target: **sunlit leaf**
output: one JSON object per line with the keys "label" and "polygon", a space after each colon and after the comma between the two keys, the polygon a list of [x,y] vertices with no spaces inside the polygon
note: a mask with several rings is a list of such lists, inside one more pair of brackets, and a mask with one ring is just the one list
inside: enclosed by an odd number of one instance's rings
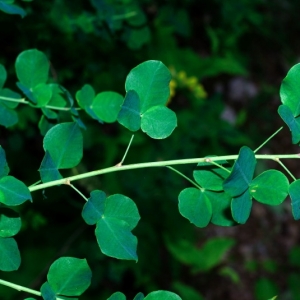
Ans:
{"label": "sunlit leaf", "polygon": [[181,298],[173,292],[165,291],[159,290],[161,291],[156,291],[152,292],[145,297],[144,300],[181,300]]}
{"label": "sunlit leaf", "polygon": [[126,79],[125,85],[126,91],[132,90],[136,91],[140,99],[141,103],[141,114],[145,113],[148,109],[154,106],[161,105],[165,105],[170,95],[170,91],[169,84],[171,79],[171,75],[169,70],[162,62],[153,60],[148,61],[144,62],[139,65],[131,70]]}
{"label": "sunlit leaf", "polygon": [[212,214],[212,208],[206,191],[193,188],[185,188],[179,195],[179,210],[180,214],[189,220],[190,222],[199,227],[206,227],[210,221]]}
{"label": "sunlit leaf", "polygon": [[289,183],[287,178],[282,172],[275,170],[267,170],[258,176],[251,182],[250,187],[250,194],[258,201],[265,204],[272,205],[279,205],[284,201],[288,194]]}
{"label": "sunlit leaf", "polygon": [[48,282],[52,289],[56,294],[61,294],[67,296],[80,296],[89,286],[91,282],[92,273],[87,263],[86,259],[81,259],[70,257],[61,257],[54,262],[50,267],[47,276]]}
{"label": "sunlit leaf", "polygon": [[0,270],[3,271],[14,271],[18,269],[20,265],[21,261],[20,253],[18,247],[18,246],[14,238],[1,238],[0,236]]}
{"label": "sunlit leaf", "polygon": [[146,111],[142,116],[141,124],[141,128],[143,132],[147,133],[151,138],[158,139],[163,139],[171,135],[171,134],[177,125],[177,119],[176,115],[173,111],[168,108],[164,106],[154,106]]}
{"label": "sunlit leaf", "polygon": [[126,300],[126,296],[122,293],[121,292],[117,292],[113,294],[106,300]]}
{"label": "sunlit leaf", "polygon": [[10,206],[14,206],[19,205],[23,203],[28,200],[32,201],[32,198],[29,190],[27,186],[21,181],[12,176],[5,176],[0,179],[0,202],[6,205]]}
{"label": "sunlit leaf", "polygon": [[20,231],[21,227],[21,219],[18,213],[8,208],[0,208],[0,237],[11,237],[15,235]]}
{"label": "sunlit leaf", "polygon": [[46,83],[48,78],[49,68],[50,65],[48,60],[44,53],[40,51],[35,49],[27,50],[19,54],[16,60],[16,64],[15,64],[17,76],[21,83],[28,88],[32,88],[36,86],[41,83]]}
{"label": "sunlit leaf", "polygon": [[299,83],[300,73],[300,64],[295,64],[289,71],[287,75],[283,80],[280,89],[280,95],[281,101],[284,105],[288,106],[292,113],[294,117],[296,117],[300,115],[300,87]]}
{"label": "sunlit leaf", "polygon": [[45,151],[48,151],[55,165],[58,169],[62,169],[75,167],[80,161],[83,155],[83,139],[82,134],[77,124],[72,122],[67,123],[62,123],[57,125],[53,127],[49,130],[44,138],[43,144]]}
{"label": "sunlit leaf", "polygon": [[115,92],[102,92],[97,95],[94,99],[91,107],[94,112],[98,118],[104,121],[104,122],[111,123],[116,121],[119,113],[120,112],[123,101],[123,96]]}

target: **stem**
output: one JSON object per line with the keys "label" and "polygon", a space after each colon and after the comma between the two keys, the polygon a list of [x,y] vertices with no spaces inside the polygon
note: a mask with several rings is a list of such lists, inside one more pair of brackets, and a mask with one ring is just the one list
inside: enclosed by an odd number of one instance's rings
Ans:
{"label": "stem", "polygon": [[83,197],[85,201],[88,201],[88,198],[83,195],[84,194],[80,192],[75,186],[70,183],[68,185],[75,190],[78,194],[82,196],[82,199]]}
{"label": "stem", "polygon": [[280,164],[285,170],[292,178],[295,182],[297,180],[287,167],[279,160],[281,159],[276,158],[278,159],[273,159]]}
{"label": "stem", "polygon": [[[12,283],[4,280],[0,279],[0,284],[1,284],[5,286],[9,287],[18,291],[20,291],[36,295],[41,297],[42,296],[41,292],[28,288],[15,284]],[[64,298],[56,297],[56,300],[64,300]]]}
{"label": "stem", "polygon": [[[0,100],[8,101],[11,102],[15,102],[24,104],[28,105],[32,104],[29,101],[25,100],[25,98],[18,99],[6,97],[0,96]],[[59,107],[46,105],[46,106],[43,107],[46,108],[54,110],[67,111],[71,110],[71,108],[69,107]],[[40,107],[31,106],[34,108],[35,108],[39,109]],[[77,110],[81,110],[81,108],[74,108]]]}
{"label": "stem", "polygon": [[283,126],[280,128],[273,134],[264,142],[253,152],[255,153],[260,149],[270,140],[278,133],[283,129]]}
{"label": "stem", "polygon": [[184,175],[184,174],[172,167],[168,166],[165,166],[175,172],[184,178],[195,186],[199,189],[201,190],[203,188],[197,184],[192,180],[188,177]]}
{"label": "stem", "polygon": [[134,137],[134,135],[132,135],[132,136],[126,150],[124,155],[121,161],[118,165],[118,166],[122,166],[123,163],[126,157],[132,142]]}
{"label": "stem", "polygon": [[214,165],[215,165],[220,168],[224,170],[229,173],[232,172],[223,166],[215,162],[210,160],[209,158],[207,161]]}
{"label": "stem", "polygon": [[[72,181],[78,180],[91,177],[98,175],[114,172],[121,171],[137,169],[153,167],[164,167],[172,165],[191,164],[202,162],[207,162],[207,157],[202,158],[184,159],[178,160],[174,160],[154,162],[143,163],[126,165],[122,166],[115,166],[93,171],[78,175],[73,176],[66,178],[53,181],[37,185],[29,188],[30,192],[54,186],[63,184],[67,184]],[[255,155],[256,159],[269,159],[273,160],[278,159],[284,159],[293,158],[298,159],[300,158],[300,154],[287,154],[285,155]],[[226,156],[212,157],[208,158],[212,161],[227,160],[236,160],[238,157],[238,155],[230,155]]]}

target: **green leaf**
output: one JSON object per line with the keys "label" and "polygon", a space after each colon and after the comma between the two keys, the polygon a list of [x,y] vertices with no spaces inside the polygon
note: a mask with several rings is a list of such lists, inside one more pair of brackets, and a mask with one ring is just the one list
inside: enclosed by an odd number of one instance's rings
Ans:
{"label": "green leaf", "polygon": [[126,79],[125,85],[126,93],[130,90],[135,90],[139,96],[141,103],[141,114],[145,113],[148,109],[154,106],[161,105],[165,105],[170,95],[169,83],[171,79],[171,75],[169,70],[162,62],[153,60],[148,61],[144,62],[131,70]]}
{"label": "green leaf", "polygon": [[144,294],[140,292],[134,297],[134,299],[132,300],[143,300],[144,298]]}
{"label": "green leaf", "polygon": [[98,244],[103,254],[120,259],[133,260],[137,260],[138,258],[136,253],[137,243],[137,238],[131,233],[131,229],[128,223],[122,220],[111,217],[102,217],[97,223],[95,232]]}
{"label": "green leaf", "polygon": [[79,163],[82,158],[83,152],[83,139],[82,134],[77,124],[72,122],[67,123],[62,123],[57,125],[53,127],[49,130],[44,138],[43,144],[45,151],[48,151],[55,165],[59,169],[63,169],[75,167]]}
{"label": "green leaf", "polygon": [[265,204],[272,205],[279,205],[284,201],[288,194],[289,182],[285,175],[281,172],[276,170],[269,170],[262,173],[253,180],[250,185],[250,194],[258,201]]}
{"label": "green leaf", "polygon": [[8,14],[16,14],[21,16],[22,18],[26,16],[26,14],[25,10],[20,7],[16,5],[10,4],[5,1],[0,1],[0,10]]}
{"label": "green leaf", "polygon": [[116,218],[125,221],[129,226],[130,230],[134,229],[139,221],[140,219],[139,213],[136,204],[129,198],[123,195],[119,194],[115,194],[107,198],[105,205],[104,215],[105,217]]}
{"label": "green leaf", "polygon": [[158,139],[163,139],[171,135],[171,134],[177,125],[177,119],[176,115],[173,111],[168,108],[164,106],[156,106],[149,109],[142,115],[141,126],[142,131],[149,135],[151,138]]}
{"label": "green leaf", "polygon": [[129,90],[126,94],[122,107],[118,115],[118,122],[125,127],[131,131],[135,131],[139,130],[141,125],[140,104],[140,100],[138,95],[135,91],[131,90]]}
{"label": "green leaf", "polygon": [[18,117],[17,112],[9,108],[2,103],[4,102],[0,102],[0,125],[7,127],[9,127],[15,125],[18,121]]}
{"label": "green leaf", "polygon": [[161,291],[156,291],[152,292],[145,297],[144,300],[181,300],[181,298],[179,296],[174,293],[168,291],[164,291],[160,290]]}
{"label": "green leaf", "polygon": [[122,293],[121,292],[117,292],[113,294],[106,300],[126,300],[126,296]]}
{"label": "green leaf", "polygon": [[32,198],[29,190],[27,186],[21,181],[11,176],[5,176],[0,179],[0,202],[4,203],[5,205],[12,206],[20,205],[21,204],[28,200],[32,201]]}
{"label": "green leaf", "polygon": [[223,189],[223,181],[228,177],[230,173],[214,165],[209,164],[211,165],[207,166],[203,166],[200,170],[196,170],[192,173],[197,183],[202,187],[209,190],[216,191],[222,191]]}
{"label": "green leaf", "polygon": [[52,96],[52,88],[48,85],[44,83],[41,83],[32,88],[32,92],[37,102],[37,107],[42,107],[46,106],[49,102]]}
{"label": "green leaf", "polygon": [[295,64],[289,71],[287,75],[282,82],[280,89],[280,92],[281,102],[285,105],[289,107],[294,117],[300,116],[300,64]]}
{"label": "green leaf", "polygon": [[56,295],[54,291],[52,289],[48,282],[45,282],[41,287],[40,291],[41,291],[42,296],[44,300],[56,300]]}
{"label": "green leaf", "polygon": [[209,199],[205,190],[201,190],[194,188],[185,188],[179,195],[179,210],[180,214],[189,220],[190,222],[199,227],[206,227],[210,221],[212,216],[212,208]]}
{"label": "green leaf", "polygon": [[231,210],[231,197],[227,194],[223,192],[214,193],[212,192],[207,195],[209,195],[209,199],[211,203],[212,209],[212,214],[211,223],[212,223],[219,226],[232,226],[236,224],[232,217]]}
{"label": "green leaf", "polygon": [[254,289],[255,298],[258,300],[264,300],[272,298],[275,295],[279,294],[279,288],[275,282],[269,279],[265,278],[261,278],[256,281]]}
{"label": "green leaf", "polygon": [[91,106],[95,97],[95,92],[92,86],[88,84],[85,84],[82,88],[81,90],[77,91],[76,95],[76,99],[79,105],[82,109],[85,109],[87,106]]}
{"label": "green leaf", "polygon": [[22,91],[27,98],[35,104],[37,103],[37,100],[33,93],[31,88],[26,87],[26,86],[19,82],[16,83],[16,84],[18,88]]}
{"label": "green leaf", "polygon": [[0,270],[3,271],[14,271],[18,269],[20,265],[21,261],[20,253],[18,247],[18,246],[14,238],[0,238]]}
{"label": "green leaf", "polygon": [[200,295],[198,291],[190,286],[187,285],[182,283],[182,282],[177,281],[172,284],[173,288],[184,298],[182,299],[197,300],[204,300],[204,298]]}
{"label": "green leaf", "polygon": [[289,189],[290,198],[291,198],[292,213],[295,220],[300,220],[300,179],[298,179],[290,184]]}
{"label": "green leaf", "polygon": [[248,189],[253,177],[254,172],[256,163],[254,152],[250,148],[243,146],[240,150],[238,158],[235,162],[233,166],[232,170],[228,178],[224,181],[223,185],[224,191],[230,195],[231,197],[235,197],[240,195],[244,193]]}
{"label": "green leaf", "polygon": [[70,257],[61,257],[54,262],[50,267],[48,272],[47,277],[48,282],[52,289],[56,294],[61,294],[67,296],[80,296],[90,285],[91,281],[92,273],[87,263],[86,259],[81,259]]}
{"label": "green leaf", "polygon": [[44,53],[35,49],[33,49],[24,51],[18,55],[15,66],[16,70],[17,76],[21,83],[28,88],[33,88],[39,84],[46,83],[48,79],[49,67],[50,65],[48,60]]}
{"label": "green leaf", "polygon": [[9,171],[9,167],[6,160],[6,155],[4,150],[0,145],[0,178],[1,178],[8,175],[10,170]]}
{"label": "green leaf", "polygon": [[65,107],[66,105],[66,101],[64,97],[63,98],[63,93],[62,89],[61,89],[59,84],[56,84],[52,83],[47,85],[51,88],[52,93],[51,93],[52,95],[50,100],[48,104],[48,105],[58,107]]}
{"label": "green leaf", "polygon": [[283,120],[288,126],[291,132],[292,136],[292,143],[295,144],[299,143],[300,141],[300,117],[295,118],[291,110],[288,106],[284,105],[282,105],[278,108],[278,112],[280,116]]}
{"label": "green leaf", "polygon": [[98,118],[104,121],[104,122],[111,123],[116,121],[119,113],[120,112],[123,101],[123,96],[115,92],[102,92],[97,95],[94,99],[92,105],[92,109]]}
{"label": "green leaf", "polygon": [[88,201],[84,206],[82,212],[82,216],[85,222],[89,225],[93,225],[97,223],[102,217],[104,213],[105,206],[106,194],[102,191],[96,190],[91,192],[91,196],[88,200]]}
{"label": "green leaf", "polygon": [[11,237],[15,235],[20,231],[21,227],[21,219],[18,213],[17,214],[14,210],[7,208],[0,208],[0,237]]}
{"label": "green leaf", "polygon": [[244,193],[238,196],[233,198],[231,204],[231,208],[233,219],[238,223],[243,224],[246,222],[250,215],[252,206],[252,201],[251,196],[249,190],[246,190]]}
{"label": "green leaf", "polygon": [[[17,100],[21,100],[21,95],[7,88],[3,88],[5,89],[0,90],[0,96],[3,97],[12,98]],[[0,99],[0,102],[7,107],[12,109],[16,108],[19,104],[18,102],[7,101],[3,100]]]}
{"label": "green leaf", "polygon": [[49,119],[54,119],[54,120],[58,118],[58,117],[57,113],[45,107],[42,107],[41,109],[44,115]]}
{"label": "green leaf", "polygon": [[40,172],[41,179],[44,183],[52,181],[61,179],[63,178],[58,169],[55,163],[51,157],[50,153],[47,150],[43,159],[40,167],[38,171]]}
{"label": "green leaf", "polygon": [[0,89],[2,89],[7,78],[7,73],[5,68],[1,63],[0,66]]}

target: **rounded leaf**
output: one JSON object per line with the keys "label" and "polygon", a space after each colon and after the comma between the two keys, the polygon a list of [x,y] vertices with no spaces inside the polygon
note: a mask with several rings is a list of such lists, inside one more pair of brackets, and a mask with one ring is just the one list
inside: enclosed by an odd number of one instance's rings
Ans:
{"label": "rounded leaf", "polygon": [[9,127],[15,125],[18,121],[18,115],[16,111],[9,108],[5,105],[2,103],[0,103],[0,125],[7,127]]}
{"label": "rounded leaf", "polygon": [[0,238],[0,270],[3,271],[14,271],[18,269],[20,265],[21,261],[20,253],[18,247],[18,246],[14,238]]}
{"label": "rounded leaf", "polygon": [[162,290],[158,291],[152,292],[145,297],[144,300],[182,300],[179,296],[172,292],[167,291],[163,291]]}
{"label": "rounded leaf", "polygon": [[80,107],[84,109],[87,107],[85,106],[91,106],[94,98],[95,96],[95,92],[92,86],[88,84],[85,84],[82,88],[81,90],[77,91],[76,95],[76,99]]}
{"label": "rounded leaf", "polygon": [[21,219],[18,213],[11,209],[7,208],[0,208],[0,237],[10,237],[15,235],[20,231],[21,227]]}
{"label": "rounded leaf", "polygon": [[52,289],[48,282],[45,282],[41,287],[40,291],[41,291],[42,296],[44,300],[56,300],[56,295],[54,291]]}
{"label": "rounded leaf", "polygon": [[122,293],[121,292],[117,292],[113,294],[106,300],[126,300],[126,296]]}
{"label": "rounded leaf", "polygon": [[58,169],[62,169],[75,167],[79,163],[82,158],[83,154],[83,139],[82,134],[77,124],[73,122],[59,124],[51,128],[46,134],[44,138],[43,144],[45,151],[48,151],[53,161]]}
{"label": "rounded leaf", "polygon": [[289,107],[292,112],[293,116],[296,117],[300,115],[300,83],[299,85],[300,79],[300,65],[299,63],[295,65],[289,70],[289,71],[287,75],[282,82],[280,89],[280,94],[281,102],[285,105]]}
{"label": "rounded leaf", "polygon": [[171,134],[177,125],[177,119],[176,115],[173,111],[168,108],[164,106],[156,106],[149,109],[142,115],[141,126],[142,131],[144,132],[152,138],[157,139],[163,139],[171,135]]}
{"label": "rounded leaf", "polygon": [[129,224],[122,220],[114,218],[108,217],[102,217],[97,223],[95,232],[98,244],[103,254],[120,259],[129,260],[137,260],[138,258],[136,253],[137,243],[137,238],[131,233]]}
{"label": "rounded leaf", "polygon": [[102,92],[97,95],[94,99],[91,107],[97,117],[105,122],[110,123],[115,122],[117,119],[119,112],[120,112],[123,101],[123,96],[115,92]]}
{"label": "rounded leaf", "polygon": [[190,222],[199,227],[206,227],[210,221],[212,216],[212,207],[206,192],[204,190],[200,190],[195,188],[185,188],[179,195],[179,210],[180,214],[189,220]]}
{"label": "rounded leaf", "polygon": [[126,93],[130,90],[136,91],[140,99],[141,103],[141,113],[145,112],[150,108],[154,106],[161,105],[165,105],[170,95],[170,91],[169,84],[171,80],[171,76],[170,72],[166,66],[162,62],[153,60],[149,60],[140,64],[131,70],[126,79],[125,85]]}
{"label": "rounded leaf", "polygon": [[105,218],[106,217],[116,218],[125,221],[129,226],[130,230],[131,230],[136,227],[136,226],[140,219],[140,216],[136,205],[133,200],[123,195],[119,194],[116,194],[111,196],[106,199],[104,214]]}
{"label": "rounded leaf", "polygon": [[48,78],[49,68],[49,62],[47,58],[44,53],[35,49],[31,49],[33,50],[28,50],[21,52],[17,58],[15,66],[18,79],[20,80],[20,82],[28,88],[32,88],[41,83],[46,83]]}
{"label": "rounded leaf", "polygon": [[40,83],[42,84],[39,84],[33,88],[32,89],[32,93],[37,102],[36,106],[39,107],[43,107],[47,105],[50,100],[52,96],[52,88],[48,85],[44,83]]}
{"label": "rounded leaf", "polygon": [[28,200],[32,201],[32,198],[29,190],[27,186],[21,181],[12,176],[5,176],[0,179],[0,202],[4,203],[5,205],[12,206],[20,205],[21,204]]}
{"label": "rounded leaf", "polygon": [[81,259],[70,257],[61,257],[54,262],[50,267],[47,276],[48,282],[52,289],[56,294],[60,294],[66,296],[80,296],[89,286],[91,282],[92,273],[87,263],[86,259]]}
{"label": "rounded leaf", "polygon": [[284,201],[288,194],[289,182],[286,176],[282,172],[275,170],[267,170],[258,176],[251,182],[250,187],[250,194],[259,202],[270,205],[279,205]]}

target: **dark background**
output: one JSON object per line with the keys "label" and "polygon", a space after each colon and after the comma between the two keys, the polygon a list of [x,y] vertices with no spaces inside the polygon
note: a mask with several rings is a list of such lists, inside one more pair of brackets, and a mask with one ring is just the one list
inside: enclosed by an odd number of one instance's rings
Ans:
{"label": "dark background", "polygon": [[[277,113],[280,83],[290,68],[300,60],[300,1],[222,0],[201,1],[197,0],[151,1],[116,0],[64,1],[48,1],[18,2],[29,13],[24,19],[0,12],[0,62],[8,71],[7,87],[17,91],[14,63],[19,53],[28,49],[36,48],[46,53],[51,63],[50,81],[60,83],[74,95],[86,83],[91,84],[97,92],[110,90],[125,94],[124,81],[130,69],[148,59],[160,60],[171,69],[175,86],[168,106],[177,113],[178,126],[170,138],[161,141],[152,140],[139,131],[136,135],[125,163],[130,163],[231,154],[236,154],[243,144],[255,149],[283,124]],[[221,227],[210,225],[204,229],[197,229],[179,214],[177,199],[180,190],[189,186],[188,182],[167,169],[144,169],[105,175],[76,182],[76,186],[86,195],[94,189],[104,190],[108,195],[121,193],[133,199],[139,208],[141,219],[134,233],[138,238],[139,263],[120,261],[104,256],[99,250],[92,227],[86,226],[80,215],[84,201],[66,185],[33,193],[33,204],[25,204],[19,209],[23,223],[21,232],[16,237],[22,256],[22,264],[18,271],[7,273],[1,272],[0,278],[38,290],[46,278],[47,271],[52,261],[61,256],[86,257],[93,272],[92,285],[80,299],[107,299],[113,292],[121,291],[131,300],[138,291],[146,293],[160,289],[175,291],[185,300],[214,299],[242,300],[267,299],[278,294],[280,299],[300,299],[299,281],[300,273],[299,224],[293,220],[288,199],[279,207],[269,207],[255,203],[250,219],[243,226]],[[44,154],[38,122],[41,116],[41,111],[25,106],[18,106],[19,123],[11,128],[0,127],[0,143],[5,150],[12,175],[29,185],[39,180],[38,169]],[[89,129],[84,132],[84,157],[79,166],[71,170],[71,175],[114,165],[120,161],[132,134],[117,124],[98,124],[83,113],[81,117]],[[177,246],[184,240],[191,248],[200,249],[208,242],[221,237],[231,245],[218,256],[214,246],[208,250],[214,262],[204,270],[197,272],[184,259],[190,255],[188,249]],[[297,153],[299,149],[291,144],[290,132],[286,128],[262,149],[259,153]],[[23,299],[30,296],[0,286],[0,299]],[[285,163],[296,177],[300,176],[297,160]],[[258,162],[257,172],[278,166],[274,163]],[[180,166],[182,172],[191,177],[194,166]],[[70,120],[69,114],[60,114],[60,120]]]}

